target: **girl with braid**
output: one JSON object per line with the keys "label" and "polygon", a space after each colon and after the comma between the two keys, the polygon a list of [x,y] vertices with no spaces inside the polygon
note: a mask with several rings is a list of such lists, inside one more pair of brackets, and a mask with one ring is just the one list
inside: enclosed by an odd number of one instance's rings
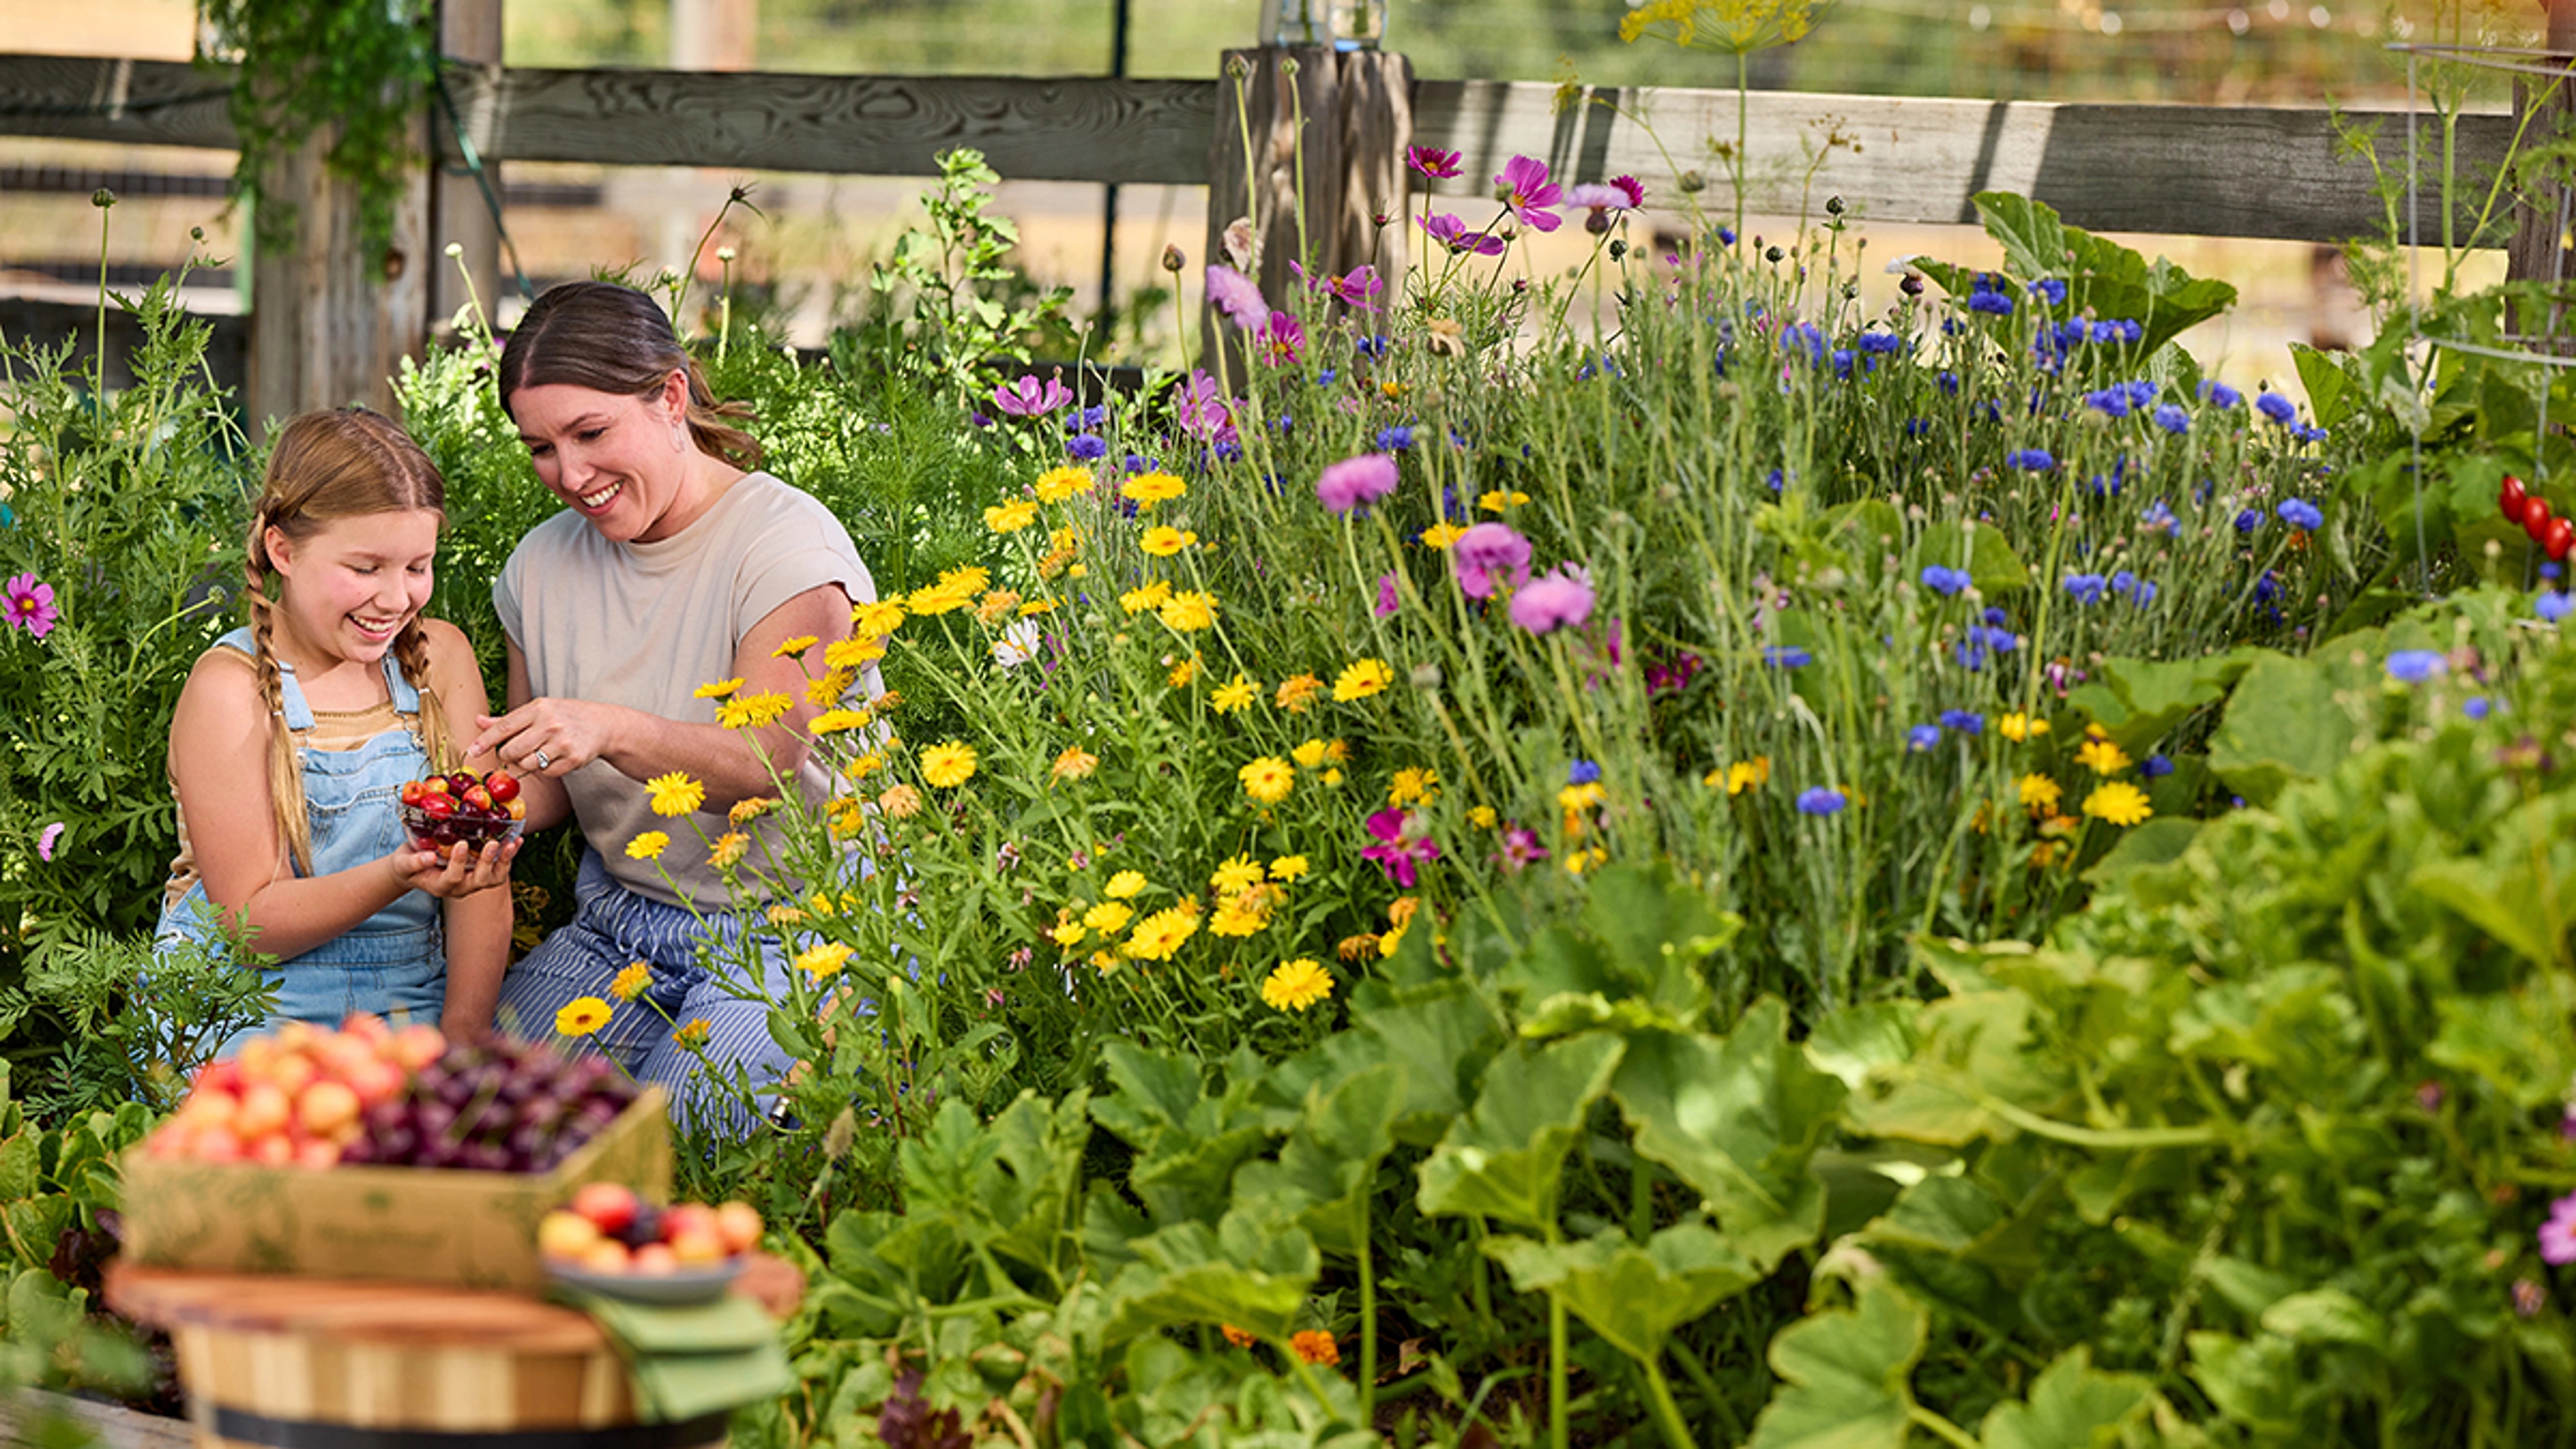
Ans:
{"label": "girl with braid", "polygon": [[439,852],[410,845],[395,808],[401,784],[439,770],[492,768],[496,761],[464,750],[458,734],[489,706],[472,649],[455,626],[423,617],[444,505],[443,482],[427,456],[391,421],[364,408],[298,415],[280,431],[249,530],[245,566],[250,623],[227,634],[196,662],[173,719],[168,764],[179,810],[179,846],[157,939],[166,947],[240,937],[277,962],[264,973],[276,993],[275,1016],[334,1025],[358,1010],[436,1024],[466,1040],[489,1034],[509,945],[512,906],[505,885],[517,841]]}

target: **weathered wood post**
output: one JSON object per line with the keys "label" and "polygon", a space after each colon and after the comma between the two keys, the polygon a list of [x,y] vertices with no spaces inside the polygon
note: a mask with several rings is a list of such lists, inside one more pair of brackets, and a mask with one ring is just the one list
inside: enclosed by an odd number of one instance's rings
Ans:
{"label": "weathered wood post", "polygon": [[[1216,129],[1210,143],[1206,262],[1227,261],[1226,229],[1238,220],[1248,221],[1259,259],[1252,273],[1275,303],[1297,284],[1289,262],[1302,261],[1309,274],[1341,274],[1364,263],[1375,264],[1386,281],[1388,302],[1398,296],[1411,244],[1404,228],[1404,152],[1411,142],[1413,78],[1409,60],[1398,53],[1336,50],[1327,46],[1264,47],[1225,52],[1220,74]],[[1205,314],[1211,344],[1219,335],[1214,314]]]}
{"label": "weathered wood post", "polygon": [[[2519,209],[2516,232],[2508,246],[2508,275],[2511,280],[2540,282],[2554,287],[2551,304],[2522,310],[2514,325],[2529,347],[2564,354],[2576,347],[2576,241],[2570,241],[2571,221],[2576,219],[2576,183],[2561,179],[2532,188]],[[2547,0],[2547,46],[2560,73],[2552,82],[2526,76],[2515,85],[2518,111],[2540,110],[2526,133],[2533,144],[2545,143],[2555,137],[2576,138],[2576,0]]]}
{"label": "weathered wood post", "polygon": [[[444,103],[433,103],[431,157],[440,159],[431,184],[427,264],[433,272],[427,321],[433,335],[446,336],[451,321],[472,297],[479,299],[487,320],[496,323],[502,285],[499,223],[492,212],[503,185],[498,158],[477,155],[483,171],[480,183],[456,150],[455,126],[461,124],[470,135],[478,130],[475,107],[489,105],[497,92],[503,57],[503,0],[438,0],[437,44],[446,76],[446,96],[459,112],[452,117]],[[454,261],[443,254],[450,243],[462,249]]]}

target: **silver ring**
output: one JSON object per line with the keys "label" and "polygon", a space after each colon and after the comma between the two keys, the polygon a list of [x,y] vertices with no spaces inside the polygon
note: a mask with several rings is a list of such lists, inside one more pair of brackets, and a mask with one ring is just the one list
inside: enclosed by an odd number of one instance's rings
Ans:
{"label": "silver ring", "polygon": [[547,770],[551,763],[550,758],[545,750],[539,748],[531,755],[539,772]]}

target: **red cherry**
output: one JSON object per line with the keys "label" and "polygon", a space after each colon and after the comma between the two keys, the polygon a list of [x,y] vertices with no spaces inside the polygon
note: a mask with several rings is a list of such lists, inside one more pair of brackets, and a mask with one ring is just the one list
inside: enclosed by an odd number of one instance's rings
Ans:
{"label": "red cherry", "polygon": [[444,820],[454,815],[457,803],[453,797],[441,792],[425,795],[419,804],[424,815],[433,820]]}
{"label": "red cherry", "polygon": [[478,783],[466,788],[460,796],[461,800],[474,811],[480,813],[490,813],[494,805],[494,798],[482,784]]}
{"label": "red cherry", "polygon": [[2543,540],[2543,546],[2547,556],[2552,562],[2563,561],[2576,545],[2576,522],[2562,518],[2553,520],[2546,529]]}
{"label": "red cherry", "polygon": [[407,781],[400,787],[399,798],[403,805],[418,806],[426,795],[421,781]]}
{"label": "red cherry", "polygon": [[478,784],[477,777],[468,772],[460,771],[450,774],[447,778],[452,793],[461,797],[470,788]]}
{"label": "red cherry", "polygon": [[2519,524],[2522,519],[2524,506],[2527,498],[2525,486],[2519,478],[2509,474],[2503,478],[2499,496],[2500,510],[2509,521]]}
{"label": "red cherry", "polygon": [[492,800],[505,805],[519,796],[522,787],[518,778],[504,771],[496,770],[486,776],[485,785]]}
{"label": "red cherry", "polygon": [[2541,542],[2551,520],[2551,513],[2545,500],[2538,497],[2526,497],[2521,521],[2526,532],[2533,542]]}
{"label": "red cherry", "polygon": [[432,776],[418,782],[425,798],[429,796],[445,796],[450,793],[448,780],[442,776]]}

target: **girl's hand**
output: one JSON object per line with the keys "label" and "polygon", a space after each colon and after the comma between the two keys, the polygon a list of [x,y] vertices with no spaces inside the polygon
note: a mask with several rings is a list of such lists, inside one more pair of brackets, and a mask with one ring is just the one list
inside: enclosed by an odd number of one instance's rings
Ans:
{"label": "girl's hand", "polygon": [[500,716],[478,716],[479,733],[466,749],[470,756],[489,751],[500,763],[523,777],[542,776],[558,780],[609,752],[620,707],[564,698],[537,697]]}
{"label": "girl's hand", "polygon": [[403,849],[388,858],[394,873],[407,889],[418,889],[446,899],[458,899],[508,883],[511,863],[520,849],[519,839],[486,843],[479,852],[462,842],[442,851]]}

